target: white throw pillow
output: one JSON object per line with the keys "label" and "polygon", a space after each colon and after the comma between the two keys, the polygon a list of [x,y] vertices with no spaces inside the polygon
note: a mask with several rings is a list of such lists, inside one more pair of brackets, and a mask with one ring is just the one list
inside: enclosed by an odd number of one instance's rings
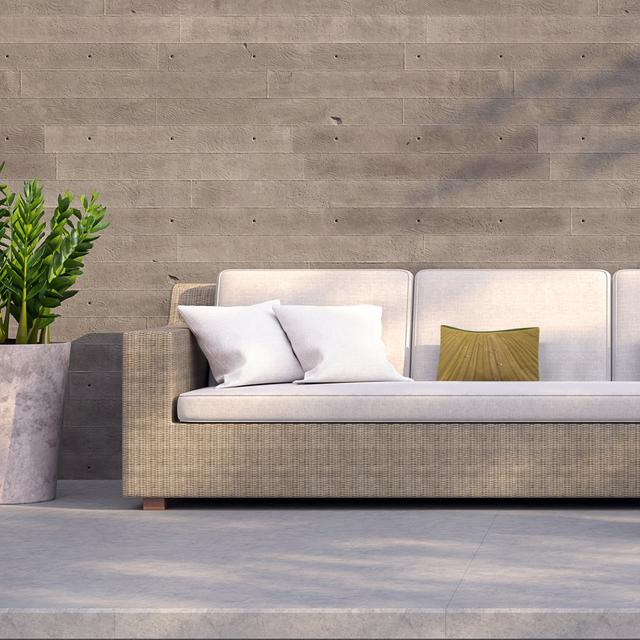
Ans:
{"label": "white throw pillow", "polygon": [[304,378],[294,382],[303,383],[359,382],[384,381],[404,381],[409,380],[398,373],[388,359],[382,337],[382,307],[372,305],[326,306],[274,305],[274,311],[283,328],[304,371]]}
{"label": "white throw pillow", "polygon": [[213,377],[219,387],[230,387],[291,382],[302,376],[303,372],[290,344],[273,311],[274,306],[280,300],[274,300],[250,306],[191,306],[179,305],[178,310],[195,337],[209,363]]}

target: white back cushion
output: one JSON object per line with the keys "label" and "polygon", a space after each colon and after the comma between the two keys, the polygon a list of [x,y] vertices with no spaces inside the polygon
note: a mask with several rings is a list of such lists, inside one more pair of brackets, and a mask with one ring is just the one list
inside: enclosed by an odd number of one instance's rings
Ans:
{"label": "white back cushion", "polygon": [[436,380],[439,353],[440,325],[445,324],[464,329],[484,331],[540,326],[540,342],[539,363],[541,380],[611,380],[610,319],[610,273],[600,270],[550,269],[546,270],[475,269],[439,270],[421,270],[416,276],[411,378],[418,380]]}
{"label": "white back cushion", "polygon": [[640,380],[640,270],[629,269],[616,272],[613,277],[613,380]]}
{"label": "white back cushion", "polygon": [[382,337],[390,361],[399,373],[409,376],[410,364],[410,349],[413,276],[409,271],[394,269],[334,269],[328,270],[224,270],[218,276],[216,304],[223,306],[250,305],[277,297],[283,305],[344,305],[367,304],[382,306]]}

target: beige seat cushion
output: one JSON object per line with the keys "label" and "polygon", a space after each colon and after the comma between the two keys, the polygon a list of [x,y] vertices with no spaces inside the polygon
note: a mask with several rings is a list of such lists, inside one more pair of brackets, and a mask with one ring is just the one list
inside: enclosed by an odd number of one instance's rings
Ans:
{"label": "beige seat cushion", "polygon": [[613,278],[613,352],[612,356],[613,364],[613,380],[640,380],[640,270],[634,269],[616,271]]}
{"label": "beige seat cushion", "polygon": [[417,380],[435,380],[437,373],[441,324],[473,331],[494,331],[524,327],[540,327],[539,372],[541,381],[611,380],[610,315],[610,274],[601,270],[553,269],[438,269],[420,271],[415,278],[414,303],[414,325],[411,377]]}
{"label": "beige seat cushion", "polygon": [[223,306],[248,305],[276,298],[284,305],[345,305],[368,304],[382,307],[382,337],[390,361],[399,373],[409,376],[413,281],[412,273],[404,270],[390,269],[280,270],[226,270],[219,273],[216,304]]}
{"label": "beige seat cushion", "polygon": [[178,418],[184,422],[464,422],[636,422],[640,419],[640,382],[429,382],[387,382],[302,385],[286,384],[231,388],[208,387],[181,394],[178,401]]}

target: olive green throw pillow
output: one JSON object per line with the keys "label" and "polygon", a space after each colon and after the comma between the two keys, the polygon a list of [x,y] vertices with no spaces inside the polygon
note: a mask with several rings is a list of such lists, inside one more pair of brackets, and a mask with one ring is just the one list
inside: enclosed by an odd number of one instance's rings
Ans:
{"label": "olive green throw pillow", "polygon": [[539,381],[538,353],[539,349],[539,331],[537,327],[485,332],[469,331],[441,325],[440,354],[437,381]]}

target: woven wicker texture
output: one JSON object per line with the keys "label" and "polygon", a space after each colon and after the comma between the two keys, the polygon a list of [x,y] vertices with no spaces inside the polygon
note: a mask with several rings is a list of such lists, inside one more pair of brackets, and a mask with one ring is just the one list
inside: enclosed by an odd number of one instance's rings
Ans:
{"label": "woven wicker texture", "polygon": [[[124,338],[124,493],[133,496],[189,497],[637,497],[640,493],[640,424],[579,424],[334,424],[184,424],[175,420],[175,403],[180,393],[206,385],[207,364],[188,329],[176,325],[157,329],[128,332]],[[212,300],[213,287],[180,285],[173,299],[194,301]]]}

